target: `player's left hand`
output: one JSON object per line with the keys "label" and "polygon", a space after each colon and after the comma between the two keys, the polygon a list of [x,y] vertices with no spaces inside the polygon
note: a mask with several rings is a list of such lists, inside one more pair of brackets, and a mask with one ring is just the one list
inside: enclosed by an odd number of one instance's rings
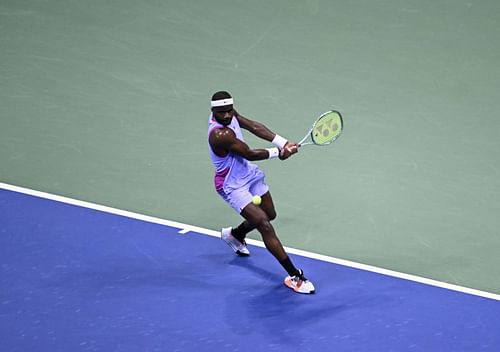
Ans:
{"label": "player's left hand", "polygon": [[279,157],[280,160],[285,160],[289,158],[292,155],[298,152],[298,145],[297,143],[287,142],[287,144],[280,150]]}

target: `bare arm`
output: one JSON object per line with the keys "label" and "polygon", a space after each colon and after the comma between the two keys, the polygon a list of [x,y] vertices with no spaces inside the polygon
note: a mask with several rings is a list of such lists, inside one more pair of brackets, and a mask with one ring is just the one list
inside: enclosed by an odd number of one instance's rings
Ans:
{"label": "bare arm", "polygon": [[[259,122],[250,119],[241,115],[235,111],[235,115],[238,120],[241,127],[247,130],[262,139],[272,142],[274,138],[277,134],[273,132],[263,124]],[[288,141],[285,146],[294,150],[298,149],[297,143],[292,142]]]}
{"label": "bare arm", "polygon": [[269,158],[269,152],[265,149],[252,149],[244,142],[238,139],[233,131],[229,128],[214,129],[209,138],[210,145],[215,154],[221,157],[225,156],[230,152],[241,156],[246,159],[251,161],[264,160]]}
{"label": "bare arm", "polygon": [[[233,111],[241,127],[249,131],[255,135],[265,140],[272,142],[274,138],[277,134],[273,132],[260,122],[254,121],[241,115],[235,111]],[[290,156],[298,151],[298,147],[297,143],[287,141],[284,147],[281,151],[280,155],[280,159],[285,160]]]}
{"label": "bare arm", "polygon": [[235,111],[235,115],[241,127],[247,130],[258,137],[271,142],[277,133],[273,132],[260,122],[254,121],[241,115]]}

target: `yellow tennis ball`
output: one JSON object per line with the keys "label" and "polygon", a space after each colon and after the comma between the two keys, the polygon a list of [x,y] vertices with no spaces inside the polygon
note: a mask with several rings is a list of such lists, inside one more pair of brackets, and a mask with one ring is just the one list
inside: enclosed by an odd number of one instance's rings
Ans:
{"label": "yellow tennis ball", "polygon": [[255,205],[260,205],[262,201],[261,197],[257,195],[256,195],[252,197],[252,203]]}

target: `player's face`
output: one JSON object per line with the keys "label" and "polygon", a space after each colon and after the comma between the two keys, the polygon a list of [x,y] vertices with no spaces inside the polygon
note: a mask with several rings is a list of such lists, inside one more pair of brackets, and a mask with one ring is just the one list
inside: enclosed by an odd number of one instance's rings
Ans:
{"label": "player's face", "polygon": [[225,126],[229,125],[231,122],[234,112],[233,105],[227,105],[229,106],[225,106],[214,108],[212,109],[213,115],[216,120],[216,121]]}

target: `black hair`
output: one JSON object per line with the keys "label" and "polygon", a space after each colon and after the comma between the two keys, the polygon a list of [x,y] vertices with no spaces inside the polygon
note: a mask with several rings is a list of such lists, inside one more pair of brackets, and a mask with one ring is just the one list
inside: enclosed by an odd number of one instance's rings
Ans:
{"label": "black hair", "polygon": [[232,98],[230,94],[226,91],[219,91],[215,93],[214,93],[211,99],[212,101],[224,99]]}

